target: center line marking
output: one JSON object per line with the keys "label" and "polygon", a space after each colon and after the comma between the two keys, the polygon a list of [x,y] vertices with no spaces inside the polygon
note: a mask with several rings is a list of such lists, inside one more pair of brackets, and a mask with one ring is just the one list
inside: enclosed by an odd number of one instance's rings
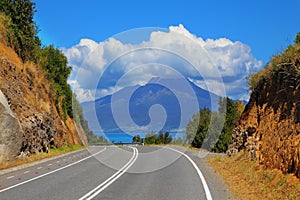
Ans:
{"label": "center line marking", "polygon": [[51,166],[53,164],[48,164],[48,166]]}
{"label": "center line marking", "polygon": [[26,174],[30,172],[31,171],[25,171],[24,174]]}
{"label": "center line marking", "polygon": [[138,152],[137,148],[133,147],[129,147],[132,149],[133,149],[133,155],[129,161],[118,171],[109,178],[103,182],[95,188],[89,192],[79,199],[80,200],[91,200],[105,189],[114,182],[120,177],[134,164],[138,157]]}
{"label": "center line marking", "polygon": [[16,177],[14,176],[11,176],[9,177],[6,178],[9,179]]}

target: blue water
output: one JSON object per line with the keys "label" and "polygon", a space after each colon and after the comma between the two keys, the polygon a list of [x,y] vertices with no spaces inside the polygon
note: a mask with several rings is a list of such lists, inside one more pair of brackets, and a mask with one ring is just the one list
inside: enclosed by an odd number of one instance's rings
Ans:
{"label": "blue water", "polygon": [[[132,138],[138,134],[134,134],[118,133],[95,133],[99,136],[103,136],[111,142],[116,143],[122,142],[123,143],[130,143],[132,142]],[[180,138],[178,137],[184,138],[185,134],[184,132],[170,132],[170,136],[173,138]],[[148,133],[141,133],[139,134],[141,138],[145,138],[145,135]]]}

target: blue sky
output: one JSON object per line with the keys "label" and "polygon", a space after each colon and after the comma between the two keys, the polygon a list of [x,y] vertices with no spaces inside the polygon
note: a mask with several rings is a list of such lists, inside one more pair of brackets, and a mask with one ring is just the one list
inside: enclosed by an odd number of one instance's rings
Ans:
{"label": "blue sky", "polygon": [[300,31],[299,12],[300,2],[297,0],[275,1],[267,0],[253,0],[249,1],[231,0],[222,1],[212,0],[199,1],[201,0],[169,1],[154,0],[148,1],[121,1],[111,0],[107,1],[93,0],[81,1],[83,0],[53,0],[49,1],[39,0],[35,0],[38,11],[35,16],[37,23],[41,30],[40,35],[44,44],[52,43],[59,47],[70,47],[78,43],[81,38],[89,38],[99,42],[105,40],[111,36],[123,31],[135,28],[146,27],[159,27],[166,28],[172,25],[182,24],[191,32],[202,38],[219,38],[224,37],[234,41],[240,41],[250,46],[255,57],[265,63],[269,60],[270,56],[280,51],[294,40],[296,33]]}
{"label": "blue sky", "polygon": [[[141,48],[155,47],[165,49],[179,54],[190,60],[205,78],[196,76],[187,66],[183,66],[183,75],[202,88],[209,89],[213,88],[212,92],[222,95],[221,87],[225,86],[226,95],[234,99],[248,100],[249,92],[246,82],[246,76],[261,69],[269,60],[271,56],[281,51],[288,45],[293,43],[293,39],[300,30],[299,13],[300,2],[296,0],[276,1],[264,0],[256,0],[246,1],[234,0],[218,1],[214,0],[204,1],[197,0],[171,1],[154,0],[148,1],[136,1],[64,0],[35,0],[37,12],[35,18],[40,30],[40,36],[44,45],[52,44],[61,49],[68,59],[73,69],[69,82],[72,86],[80,101],[88,101],[95,97],[105,96],[130,85],[143,84],[159,73],[164,76],[170,73],[165,69],[156,70],[155,66],[148,66],[142,71],[137,70],[133,73],[127,75],[123,85],[116,85],[109,83],[98,89],[96,83],[101,75],[107,68],[108,63],[126,52]],[[129,67],[149,62],[156,52],[144,52],[143,56],[133,53],[120,59],[118,68],[109,70],[120,74],[106,73],[111,77],[120,77],[130,71]],[[160,52],[159,56],[152,60],[156,62],[162,62],[166,65],[176,66],[173,55],[167,55]],[[203,61],[212,59],[219,75],[209,68]],[[164,29],[165,34],[157,31],[157,29],[135,29],[145,27],[158,27]],[[119,33],[118,38],[127,38],[127,41],[108,39]],[[208,59],[199,48],[199,44],[210,55]],[[127,34],[119,34],[135,28]],[[128,40],[135,45],[127,44]],[[148,32],[148,38],[143,37]],[[193,39],[194,43],[189,40],[187,38]]]}

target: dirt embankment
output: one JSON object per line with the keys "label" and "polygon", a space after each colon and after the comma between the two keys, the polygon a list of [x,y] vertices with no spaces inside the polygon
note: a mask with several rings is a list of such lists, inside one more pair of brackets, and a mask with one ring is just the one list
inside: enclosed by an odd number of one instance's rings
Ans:
{"label": "dirt embankment", "polygon": [[[61,118],[58,113],[54,101],[54,93],[51,88],[50,82],[46,78],[44,71],[37,66],[31,63],[23,63],[13,50],[0,42],[0,89],[6,98],[13,115],[19,120],[21,128],[22,137],[12,137],[11,139],[15,140],[16,144],[20,144],[18,153],[26,156],[43,151],[47,152],[50,147],[61,147],[65,145],[70,145],[74,144],[87,145],[87,141],[86,136],[81,127],[77,127],[74,121],[68,116],[66,121]],[[17,155],[11,155],[5,158],[7,159],[5,160],[12,159]],[[4,141],[0,139],[0,143]],[[6,148],[10,148],[4,145],[3,145]],[[9,150],[4,148],[4,151]]]}
{"label": "dirt embankment", "polygon": [[279,169],[284,173],[293,173],[300,179],[300,92],[299,81],[296,81],[298,71],[291,71],[287,74],[285,70],[279,70],[272,74],[271,78],[266,78],[262,80],[251,96],[250,100],[237,124],[237,125],[233,132],[233,138],[228,153],[230,156],[241,150],[245,149],[249,151],[252,159],[256,159],[267,168],[274,169]]}

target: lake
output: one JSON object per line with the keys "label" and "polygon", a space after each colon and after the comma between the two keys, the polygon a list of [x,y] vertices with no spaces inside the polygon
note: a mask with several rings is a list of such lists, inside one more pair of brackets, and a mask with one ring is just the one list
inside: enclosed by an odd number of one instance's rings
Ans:
{"label": "lake", "polygon": [[[145,137],[147,133],[138,133],[140,134],[135,133],[131,134],[121,133],[96,133],[97,136],[103,136],[107,138],[110,142],[119,143],[119,142],[126,143],[130,143],[132,142],[132,138],[136,135],[140,135],[141,138],[145,138]],[[173,138],[180,138],[178,137],[184,138],[185,134],[184,132],[170,132],[170,136]]]}

